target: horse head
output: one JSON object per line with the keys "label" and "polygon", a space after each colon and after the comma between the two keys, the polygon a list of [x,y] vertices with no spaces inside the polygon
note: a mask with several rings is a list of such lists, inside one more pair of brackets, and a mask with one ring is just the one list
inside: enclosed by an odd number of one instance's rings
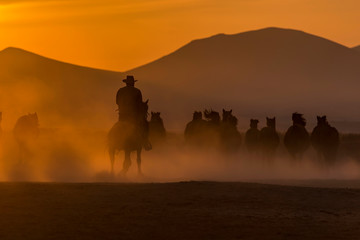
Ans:
{"label": "horse head", "polygon": [[257,129],[258,127],[258,123],[260,122],[256,119],[251,119],[250,122],[250,127],[253,128]]}
{"label": "horse head", "polygon": [[193,120],[201,120],[202,118],[202,112],[198,111],[195,111],[193,114]]}
{"label": "horse head", "polygon": [[270,118],[266,117],[267,122],[267,126],[271,128],[275,129],[276,125],[276,120],[274,116],[274,118]]}
{"label": "horse head", "polygon": [[38,127],[39,123],[38,122],[38,116],[36,112],[32,114],[29,113],[26,117],[26,119],[29,124],[30,125],[36,127]]}
{"label": "horse head", "polygon": [[326,115],[322,116],[317,116],[317,125],[320,126],[325,126],[329,125],[327,119]]}
{"label": "horse head", "polygon": [[228,111],[227,112],[224,108],[223,110],[222,117],[222,121],[225,122],[229,121],[233,115],[232,114],[232,110]]}
{"label": "horse head", "polygon": [[151,121],[161,121],[162,120],[160,116],[160,112],[151,112]]}
{"label": "horse head", "polygon": [[210,121],[215,123],[219,123],[220,121],[220,116],[218,112],[214,111],[211,109],[209,110],[205,110],[204,113],[206,119]]}
{"label": "horse head", "polygon": [[148,115],[148,105],[149,99],[147,100],[141,104],[141,107],[140,112],[142,116],[146,119],[147,119]]}

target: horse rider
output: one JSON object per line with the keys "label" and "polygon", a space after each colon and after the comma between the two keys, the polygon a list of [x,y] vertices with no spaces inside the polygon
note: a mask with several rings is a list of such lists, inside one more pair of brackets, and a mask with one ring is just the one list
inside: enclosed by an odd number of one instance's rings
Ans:
{"label": "horse rider", "polygon": [[143,102],[142,98],[142,94],[140,90],[134,86],[136,81],[133,76],[129,75],[123,81],[127,85],[119,89],[116,95],[116,103],[118,106],[119,121],[129,121],[134,122],[140,126],[143,133],[144,143],[144,149],[151,149],[151,145],[148,139],[149,126],[147,121],[143,121],[142,110],[141,112]]}

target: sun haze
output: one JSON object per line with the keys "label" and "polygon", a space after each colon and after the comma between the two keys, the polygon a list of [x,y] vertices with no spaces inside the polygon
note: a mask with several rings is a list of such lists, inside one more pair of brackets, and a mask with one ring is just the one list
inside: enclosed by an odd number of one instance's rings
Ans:
{"label": "sun haze", "polygon": [[173,51],[194,39],[206,37],[219,33],[226,33],[231,34],[271,26],[298,29],[325,37],[350,47],[360,44],[360,33],[354,30],[359,29],[358,12],[360,2],[356,0],[329,0],[227,0],[223,1],[211,0],[107,0],[100,1],[92,0],[80,0],[76,1],[64,0],[8,0],[0,2],[0,28],[1,34],[0,49],[12,46],[21,48],[63,61],[92,67],[122,71],[128,70],[156,59]]}

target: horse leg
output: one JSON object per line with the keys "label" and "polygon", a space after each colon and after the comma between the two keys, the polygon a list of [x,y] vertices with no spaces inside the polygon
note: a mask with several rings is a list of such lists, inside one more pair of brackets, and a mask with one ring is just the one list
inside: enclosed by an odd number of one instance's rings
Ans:
{"label": "horse leg", "polygon": [[130,159],[131,152],[127,150],[125,150],[125,157],[123,165],[123,167],[122,171],[124,174],[127,173],[128,170],[131,164],[131,157]]}
{"label": "horse leg", "polygon": [[140,175],[142,175],[141,164],[141,148],[137,150],[137,159],[138,173]]}
{"label": "horse leg", "polygon": [[114,173],[114,169],[115,155],[115,149],[110,148],[109,150],[109,154],[111,166],[111,174],[113,177]]}

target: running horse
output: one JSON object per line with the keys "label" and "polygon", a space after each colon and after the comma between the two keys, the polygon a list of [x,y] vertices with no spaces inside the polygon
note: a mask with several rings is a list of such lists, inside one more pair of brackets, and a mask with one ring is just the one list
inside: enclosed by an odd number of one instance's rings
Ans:
{"label": "running horse", "polygon": [[148,114],[148,100],[142,103],[141,108],[139,112],[140,119],[130,120],[119,120],[110,130],[108,134],[108,140],[109,154],[111,165],[111,174],[114,175],[114,167],[115,157],[116,153],[120,151],[124,151],[125,157],[123,164],[122,174],[126,174],[129,169],[131,165],[131,152],[136,151],[137,155],[137,160],[138,172],[141,176],[142,173],[141,168],[141,156],[142,148],[147,137],[149,129],[148,124],[147,118]]}

